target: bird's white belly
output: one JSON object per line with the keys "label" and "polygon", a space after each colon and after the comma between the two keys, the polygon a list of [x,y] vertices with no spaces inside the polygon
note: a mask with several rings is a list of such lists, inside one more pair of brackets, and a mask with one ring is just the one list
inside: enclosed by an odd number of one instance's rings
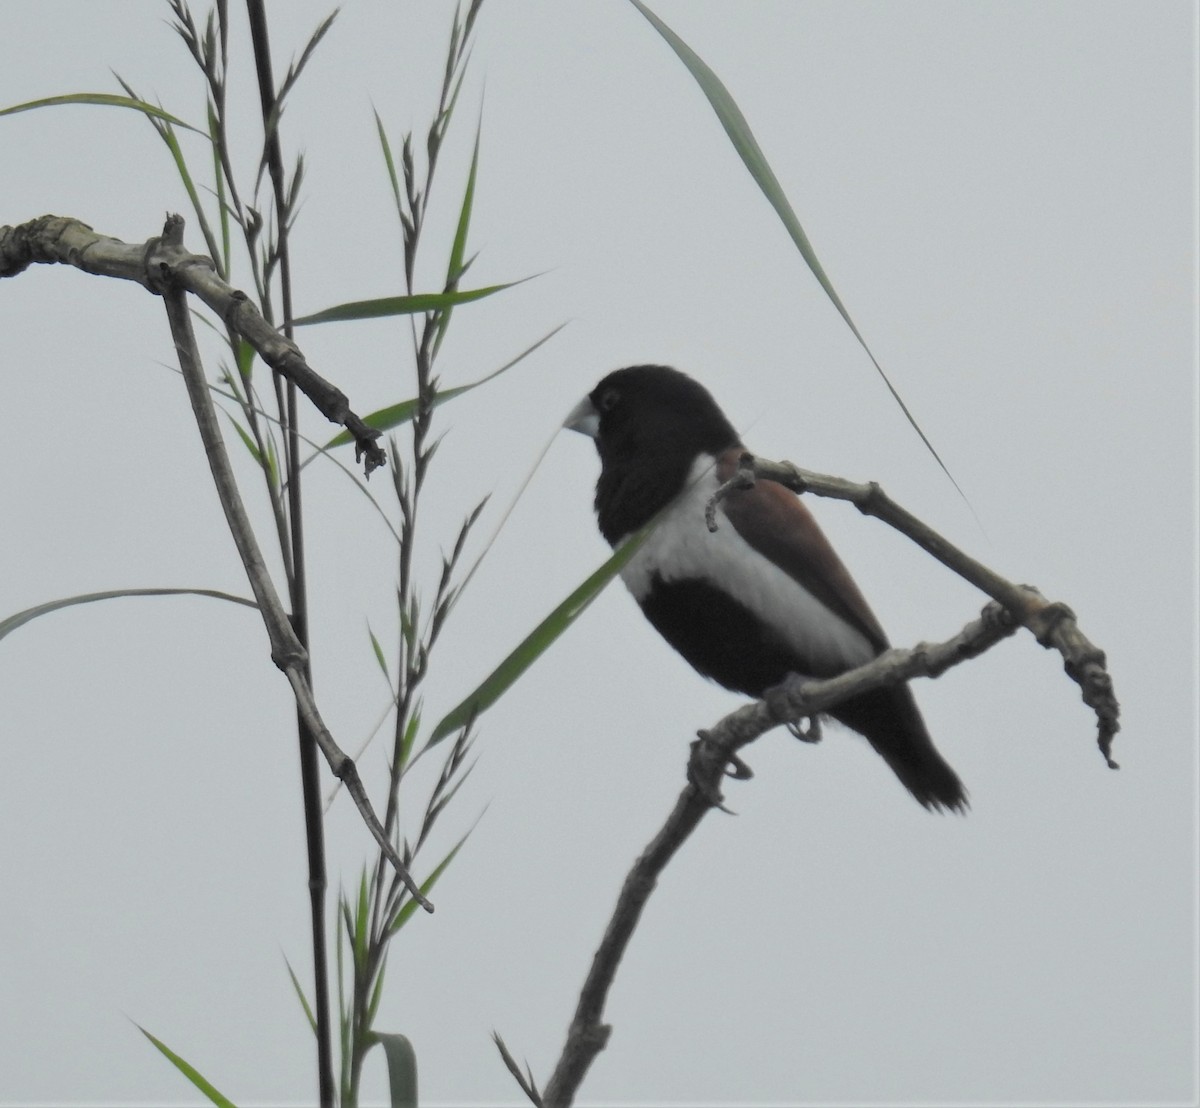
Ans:
{"label": "bird's white belly", "polygon": [[649,591],[656,576],[666,583],[683,580],[701,580],[721,588],[795,646],[798,656],[815,658],[847,668],[862,664],[876,656],[872,645],[862,633],[829,609],[787,573],[749,546],[718,506],[716,532],[709,532],[705,520],[705,508],[718,486],[713,459],[702,455],[693,465],[685,491],[666,509],[661,519],[620,574],[634,597],[641,600]]}

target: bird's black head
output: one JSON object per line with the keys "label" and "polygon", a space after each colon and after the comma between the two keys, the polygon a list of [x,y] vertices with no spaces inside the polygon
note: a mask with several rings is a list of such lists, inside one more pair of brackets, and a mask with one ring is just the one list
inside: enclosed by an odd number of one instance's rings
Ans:
{"label": "bird's black head", "polygon": [[738,435],[707,389],[684,374],[667,366],[647,365],[624,368],[607,374],[568,418],[566,426],[594,437],[603,467],[596,491],[596,507],[602,532],[611,543],[643,524],[683,489],[693,462],[700,454],[716,454],[738,444]]}

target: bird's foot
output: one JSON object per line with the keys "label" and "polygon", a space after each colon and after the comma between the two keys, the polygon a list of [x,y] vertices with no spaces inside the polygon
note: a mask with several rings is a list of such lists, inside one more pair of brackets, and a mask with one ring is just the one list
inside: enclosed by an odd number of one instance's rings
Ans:
{"label": "bird's foot", "polygon": [[804,703],[803,688],[806,680],[794,674],[785,678],[782,682],[765,690],[762,695],[762,700],[767,706],[773,718],[783,723],[791,734],[802,741],[813,743],[819,742],[821,738],[821,729],[816,716],[796,718]]}
{"label": "bird's foot", "polygon": [[787,724],[787,729],[793,736],[801,741],[814,744],[820,742],[822,738],[822,732],[818,717],[814,716],[802,721],[794,721]]}
{"label": "bird's foot", "polygon": [[726,806],[714,775],[714,764],[718,756],[722,758],[721,773],[737,780],[747,780],[753,776],[752,770],[736,754],[720,752],[714,748],[709,732],[702,730],[698,732],[698,739],[692,743],[687,772],[689,783],[713,806],[729,814],[736,814]]}
{"label": "bird's foot", "polygon": [[724,771],[727,776],[737,780],[749,780],[754,776],[753,772],[747,764],[735,754],[730,753]]}

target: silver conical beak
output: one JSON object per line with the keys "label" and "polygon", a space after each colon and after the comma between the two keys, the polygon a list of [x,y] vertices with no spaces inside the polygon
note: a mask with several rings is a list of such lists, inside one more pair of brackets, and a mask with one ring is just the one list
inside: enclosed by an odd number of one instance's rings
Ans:
{"label": "silver conical beak", "polygon": [[594,439],[599,435],[599,414],[589,397],[585,396],[581,402],[571,411],[563,423],[563,427],[586,435]]}

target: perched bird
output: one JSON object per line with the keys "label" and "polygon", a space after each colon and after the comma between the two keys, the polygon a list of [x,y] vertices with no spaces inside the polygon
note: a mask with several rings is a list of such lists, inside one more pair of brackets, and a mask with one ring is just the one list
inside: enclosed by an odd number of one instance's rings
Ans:
{"label": "perched bird", "polygon": [[[601,535],[614,547],[662,511],[655,527],[621,574],[649,621],[698,672],[728,688],[758,698],[791,674],[826,679],[868,662],[889,647],[883,629],[806,506],[789,489],[764,479],[719,501],[716,532],[706,527],[705,510],[715,490],[735,473],[744,448],[735,430],[705,387],[673,368],[644,364],[609,373],[568,417],[565,426],[594,438],[602,464],[594,501]],[[834,707],[829,715],[865,737],[923,807],[962,810],[968,802],[961,781],[933,745],[908,684],[904,683],[863,693]]]}

